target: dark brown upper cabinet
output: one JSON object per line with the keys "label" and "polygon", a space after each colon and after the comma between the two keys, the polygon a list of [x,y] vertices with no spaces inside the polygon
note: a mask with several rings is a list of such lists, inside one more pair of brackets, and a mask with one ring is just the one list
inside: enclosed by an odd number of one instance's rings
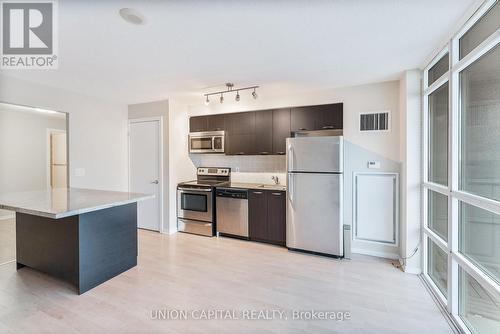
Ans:
{"label": "dark brown upper cabinet", "polygon": [[343,103],[332,104],[256,111],[190,117],[190,132],[221,131],[226,131],[225,154],[230,155],[264,155],[271,154],[275,155],[286,154],[286,138],[291,137],[292,132],[333,129],[343,129]]}
{"label": "dark brown upper cabinet", "polygon": [[338,129],[343,129],[343,103],[337,103],[335,104],[322,105],[314,107],[316,116],[315,123],[315,130]]}
{"label": "dark brown upper cabinet", "polygon": [[275,244],[284,246],[286,241],[286,192],[279,191],[253,190],[249,190],[249,217],[249,236],[251,240]]}
{"label": "dark brown upper cabinet", "polygon": [[207,117],[208,116],[194,116],[189,119],[190,132],[200,132],[207,131],[208,122]]}
{"label": "dark brown upper cabinet", "polygon": [[261,111],[256,111],[255,114],[255,150],[254,150],[257,154],[266,155],[273,153],[273,110],[263,110]]}
{"label": "dark brown upper cabinet", "polygon": [[295,107],[291,109],[291,132],[298,131],[310,131],[315,129],[315,121],[316,115],[313,109],[309,107]]}
{"label": "dark brown upper cabinet", "polygon": [[223,114],[219,114],[217,115],[213,115],[207,116],[207,131],[221,131],[225,130],[225,115]]}
{"label": "dark brown upper cabinet", "polygon": [[286,138],[291,137],[290,116],[290,108],[279,109],[273,110],[272,115],[272,140],[273,154],[285,155],[286,151]]}
{"label": "dark brown upper cabinet", "polygon": [[190,118],[190,132],[218,131],[222,131],[225,130],[225,114],[219,114],[217,115],[199,116],[195,116]]}
{"label": "dark brown upper cabinet", "polygon": [[256,122],[256,112],[244,112],[242,113],[227,114],[225,118],[226,136],[226,155],[249,155],[256,154],[255,138]]}
{"label": "dark brown upper cabinet", "polygon": [[304,131],[334,129],[343,129],[343,103],[338,103],[336,104],[332,104],[301,107],[295,107],[291,109],[291,131]]}

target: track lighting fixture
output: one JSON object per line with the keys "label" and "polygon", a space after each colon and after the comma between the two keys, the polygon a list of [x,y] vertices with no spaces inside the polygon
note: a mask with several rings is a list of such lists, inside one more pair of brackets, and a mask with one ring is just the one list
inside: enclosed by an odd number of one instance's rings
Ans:
{"label": "track lighting fixture", "polygon": [[253,89],[252,96],[255,99],[259,98],[255,90],[260,87],[258,86],[253,86],[234,89],[234,84],[232,83],[226,83],[227,90],[203,94],[206,98],[204,102],[205,102],[205,105],[208,105],[210,101],[209,100],[209,96],[213,95],[217,95],[220,94],[220,103],[224,103],[224,94],[229,93],[233,93],[231,92],[236,91],[235,101],[238,102],[240,101],[240,96],[239,91],[248,90],[249,90]]}
{"label": "track lighting fixture", "polygon": [[258,96],[256,92],[256,91],[255,87],[254,90],[252,94],[253,98],[256,99],[258,98]]}

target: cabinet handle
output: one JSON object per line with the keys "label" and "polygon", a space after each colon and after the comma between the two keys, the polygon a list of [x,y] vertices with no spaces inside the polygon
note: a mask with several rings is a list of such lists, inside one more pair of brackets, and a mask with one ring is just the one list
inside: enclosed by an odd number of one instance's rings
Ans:
{"label": "cabinet handle", "polygon": [[270,153],[265,151],[264,152],[260,152],[261,155],[266,155]]}
{"label": "cabinet handle", "polygon": [[323,126],[322,129],[334,129],[334,126]]}
{"label": "cabinet handle", "polygon": [[299,130],[304,131],[308,130],[305,128],[299,128]]}
{"label": "cabinet handle", "polygon": [[282,196],[282,193],[272,193],[272,195],[278,196]]}
{"label": "cabinet handle", "polygon": [[236,153],[236,155],[243,155],[246,153],[244,152],[240,152]]}
{"label": "cabinet handle", "polygon": [[256,192],[254,191],[253,193],[259,195],[264,193],[262,192]]}
{"label": "cabinet handle", "polygon": [[283,155],[286,153],[284,152],[275,152],[279,155]]}

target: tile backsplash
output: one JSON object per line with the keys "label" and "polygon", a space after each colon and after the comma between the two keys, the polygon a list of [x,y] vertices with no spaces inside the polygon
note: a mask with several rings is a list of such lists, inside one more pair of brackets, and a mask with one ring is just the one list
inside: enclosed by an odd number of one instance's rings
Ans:
{"label": "tile backsplash", "polygon": [[250,173],[248,172],[265,173],[286,173],[286,157],[281,155],[271,156],[228,156],[220,154],[191,154],[190,158],[196,167],[230,167],[233,172]]}
{"label": "tile backsplash", "polygon": [[196,167],[231,167],[232,181],[237,182],[243,182],[260,183],[273,184],[271,177],[274,175],[279,177],[280,184],[286,184],[286,157],[281,155],[271,156],[230,156],[215,154],[191,154],[190,159]]}

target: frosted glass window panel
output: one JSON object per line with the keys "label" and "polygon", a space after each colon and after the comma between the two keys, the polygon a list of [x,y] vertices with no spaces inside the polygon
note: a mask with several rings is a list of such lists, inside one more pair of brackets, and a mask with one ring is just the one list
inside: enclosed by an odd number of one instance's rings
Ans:
{"label": "frosted glass window panel", "polygon": [[429,122],[429,162],[428,175],[429,181],[447,186],[448,182],[448,98],[448,83],[446,83],[428,96]]}
{"label": "frosted glass window panel", "polygon": [[429,86],[433,83],[449,70],[449,55],[448,53],[445,55],[435,64],[428,70],[428,86]]}
{"label": "frosted glass window panel", "polygon": [[459,315],[465,323],[472,333],[487,334],[500,333],[500,298],[491,295],[474,279],[470,276],[462,269],[460,269],[459,280]]}
{"label": "frosted glass window panel", "polygon": [[432,239],[428,239],[428,268],[427,270],[428,274],[441,292],[445,297],[447,294],[447,285],[448,263],[447,253],[433,243]]}
{"label": "frosted glass window panel", "polygon": [[500,284],[500,216],[486,210],[461,202],[460,207],[459,251]]}
{"label": "frosted glass window panel", "polygon": [[473,194],[495,200],[500,201],[500,63],[500,46],[496,47],[466,68],[460,74],[461,115],[460,142],[460,189]]}
{"label": "frosted glass window panel", "polygon": [[460,59],[464,58],[468,54],[482,42],[486,39],[500,27],[500,2],[497,1],[494,6],[489,9],[459,40],[459,55]]}
{"label": "frosted glass window panel", "polygon": [[447,196],[441,194],[433,191],[429,190],[428,195],[428,227],[434,232],[446,241],[448,240],[448,200]]}

